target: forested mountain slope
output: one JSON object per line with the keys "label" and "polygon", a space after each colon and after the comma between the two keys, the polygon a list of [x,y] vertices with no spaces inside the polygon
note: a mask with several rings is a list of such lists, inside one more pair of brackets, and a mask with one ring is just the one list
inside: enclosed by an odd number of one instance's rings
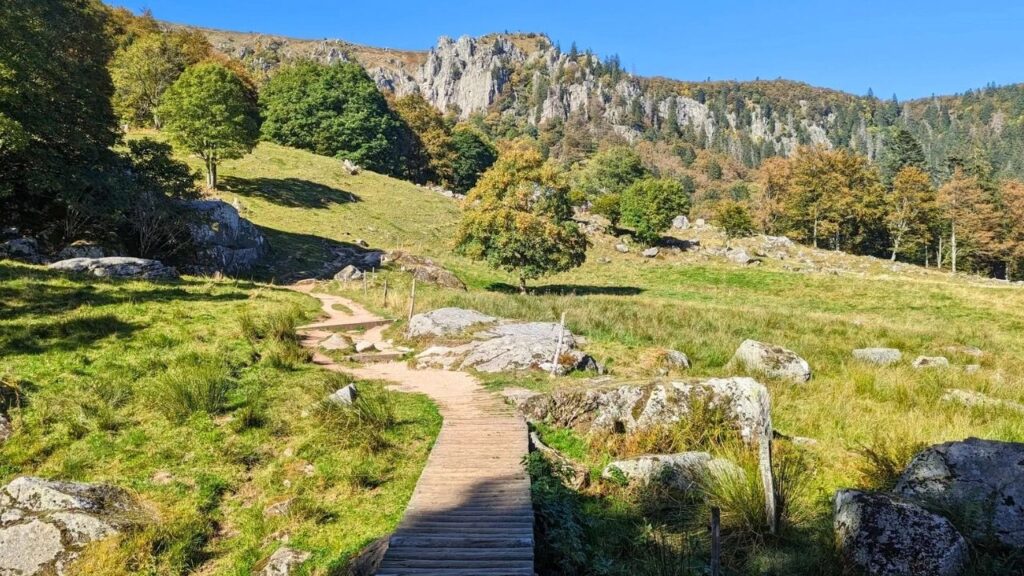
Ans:
{"label": "forested mountain slope", "polygon": [[692,82],[635,76],[625,72],[616,56],[601,59],[589,51],[563,50],[541,34],[497,34],[476,38],[442,38],[428,51],[400,51],[356,45],[338,40],[298,40],[278,36],[203,30],[216,50],[242,61],[264,79],[283,63],[307,57],[322,61],[355,60],[365,67],[383,91],[403,95],[417,91],[440,110],[487,125],[492,133],[503,135],[526,133],[539,135],[557,157],[570,161],[583,157],[604,140],[661,140],[722,152],[752,168],[770,156],[791,154],[799,145],[812,144],[850,148],[879,161],[891,126],[904,126],[922,143],[932,174],[944,174],[950,158],[983,157],[999,176],[1024,176],[1024,86],[989,87],[955,96],[945,96],[903,102],[854,95],[787,80]]}

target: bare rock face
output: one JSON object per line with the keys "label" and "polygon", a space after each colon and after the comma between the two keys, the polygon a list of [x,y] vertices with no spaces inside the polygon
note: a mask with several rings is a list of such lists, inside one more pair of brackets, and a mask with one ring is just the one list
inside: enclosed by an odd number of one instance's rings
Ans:
{"label": "bare rock face", "polygon": [[576,429],[586,433],[632,432],[660,425],[673,423],[687,417],[698,402],[719,407],[735,422],[736,429],[746,442],[756,445],[763,436],[771,431],[770,413],[763,409],[768,390],[750,377],[720,378],[694,382],[675,382],[593,388],[570,388],[558,390],[550,394],[522,394],[509,398],[528,419]]}
{"label": "bare rock face", "polygon": [[269,252],[269,244],[261,232],[248,220],[240,216],[237,209],[230,204],[219,200],[196,200],[188,202],[186,206],[195,212],[196,218],[189,226],[193,243],[197,246],[193,271],[201,273],[223,272],[230,273],[245,272],[257,264]]}
{"label": "bare rock face", "polygon": [[105,257],[101,258],[74,258],[53,263],[49,265],[50,269],[69,273],[88,274],[99,277],[141,279],[150,280],[165,280],[178,278],[178,274],[175,269],[155,260],[127,257]]}
{"label": "bare rock face", "polygon": [[140,510],[126,493],[114,487],[76,483],[49,481],[33,477],[18,477],[0,490],[0,575],[29,576],[48,574],[63,574],[65,569],[89,543],[106,538],[139,522]]}
{"label": "bare rock face", "polygon": [[752,371],[764,374],[769,377],[799,383],[807,382],[811,377],[811,370],[807,362],[793,351],[774,345],[747,339],[739,346],[732,360]]}
{"label": "bare rock face", "polygon": [[915,456],[900,478],[894,491],[905,498],[925,502],[937,502],[957,510],[969,511],[970,538],[983,540],[992,538],[1002,545],[1024,551],[1024,444],[971,438],[963,441],[939,444],[928,448]]}
{"label": "bare rock face", "polygon": [[968,556],[967,543],[948,520],[914,504],[885,494],[863,492],[855,490],[841,490],[836,493],[834,501],[834,529],[838,546],[845,561],[859,571],[874,576],[955,576],[962,573]]}
{"label": "bare rock face", "polygon": [[440,337],[461,334],[471,327],[495,323],[498,319],[472,310],[457,308],[442,308],[436,310],[414,315],[410,321],[409,336],[414,337],[435,336]]}
{"label": "bare rock face", "polygon": [[606,479],[614,479],[621,474],[629,483],[648,484],[655,483],[680,491],[688,491],[697,488],[705,477],[714,474],[727,474],[744,475],[743,470],[726,460],[716,459],[706,452],[684,452],[673,454],[657,454],[610,462],[603,471],[601,476]]}
{"label": "bare rock face", "polygon": [[887,348],[866,348],[862,349],[856,349],[852,351],[852,355],[857,359],[868,363],[885,366],[900,362],[902,358],[902,354],[899,349]]}

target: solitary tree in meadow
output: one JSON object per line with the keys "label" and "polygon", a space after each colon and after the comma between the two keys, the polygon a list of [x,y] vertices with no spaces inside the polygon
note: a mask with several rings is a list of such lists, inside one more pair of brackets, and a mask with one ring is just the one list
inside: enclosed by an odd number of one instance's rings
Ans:
{"label": "solitary tree in meadow", "polygon": [[190,67],[165,91],[157,113],[163,120],[164,128],[174,143],[193,153],[205,162],[207,187],[213,189],[217,184],[217,165],[221,160],[241,157],[253,149],[259,137],[258,111],[253,97],[244,83],[234,72],[217,63],[207,62]]}
{"label": "solitary tree in meadow", "polygon": [[529,141],[520,140],[505,146],[496,163],[482,176],[466,198],[463,219],[456,236],[457,247],[471,257],[486,261],[490,266],[517,275],[520,292],[526,293],[527,281],[546,275],[578,267],[584,262],[588,243],[585,236],[571,219],[571,208],[561,172],[553,162],[546,162],[537,147]]}

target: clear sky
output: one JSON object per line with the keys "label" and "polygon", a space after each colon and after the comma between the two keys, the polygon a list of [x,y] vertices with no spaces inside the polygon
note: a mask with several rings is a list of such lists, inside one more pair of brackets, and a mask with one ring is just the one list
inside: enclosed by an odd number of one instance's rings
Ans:
{"label": "clear sky", "polygon": [[428,49],[439,36],[479,35],[507,30],[545,32],[566,51],[574,40],[581,50],[589,47],[602,56],[618,53],[625,68],[636,73],[690,80],[723,79],[786,78],[863,94],[871,87],[880,98],[897,94],[901,99],[959,92],[993,82],[1000,84],[1024,82],[1024,2],[1017,0],[871,0],[847,1],[773,0],[630,1],[528,0],[469,2],[391,0],[108,0],[135,10],[149,7],[158,19],[230,30],[264,32],[304,38],[338,38],[357,43],[406,49]]}

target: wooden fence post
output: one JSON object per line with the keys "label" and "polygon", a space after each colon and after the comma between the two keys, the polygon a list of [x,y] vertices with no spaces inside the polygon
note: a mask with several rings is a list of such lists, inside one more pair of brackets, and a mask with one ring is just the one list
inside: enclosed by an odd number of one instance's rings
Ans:
{"label": "wooden fence post", "polygon": [[383,307],[387,309],[388,299],[388,282],[387,277],[384,281],[383,290]]}
{"label": "wooden fence post", "polygon": [[771,420],[770,396],[767,391],[759,396],[759,412],[758,463],[765,499],[766,513],[770,534],[776,534],[778,521],[777,496],[774,485],[772,458],[772,452],[773,430]]}
{"label": "wooden fence post", "polygon": [[411,292],[411,296],[408,313],[408,319],[407,336],[411,331],[411,320],[414,314],[415,307],[416,285],[416,281],[415,276],[412,280]]}
{"label": "wooden fence post", "polygon": [[557,343],[553,359],[552,360],[552,367],[550,373],[551,376],[555,376],[559,365],[558,362],[560,357],[563,344],[563,340],[565,329],[565,321],[566,313],[563,311],[561,315],[560,325]]}
{"label": "wooden fence post", "polygon": [[720,576],[720,571],[721,541],[720,536],[720,507],[711,507],[711,539],[712,543],[711,558],[711,576]]}

